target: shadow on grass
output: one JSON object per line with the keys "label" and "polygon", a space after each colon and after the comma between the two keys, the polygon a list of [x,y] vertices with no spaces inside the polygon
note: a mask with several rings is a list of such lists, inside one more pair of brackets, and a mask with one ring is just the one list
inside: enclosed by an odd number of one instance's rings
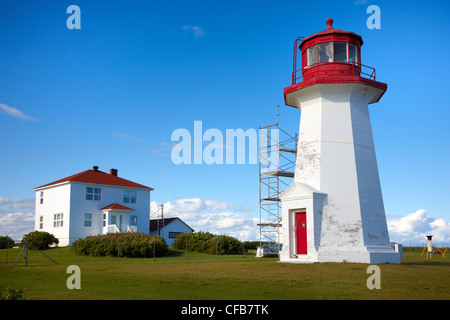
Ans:
{"label": "shadow on grass", "polygon": [[170,246],[168,252],[163,256],[166,257],[180,257],[186,254],[185,253],[185,252],[171,248]]}

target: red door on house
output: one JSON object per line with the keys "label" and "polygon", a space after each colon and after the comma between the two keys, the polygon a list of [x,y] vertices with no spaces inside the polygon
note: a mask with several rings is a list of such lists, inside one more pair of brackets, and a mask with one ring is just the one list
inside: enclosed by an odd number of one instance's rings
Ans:
{"label": "red door on house", "polygon": [[296,236],[297,254],[307,254],[307,239],[306,216],[306,212],[298,212],[295,214],[296,220]]}

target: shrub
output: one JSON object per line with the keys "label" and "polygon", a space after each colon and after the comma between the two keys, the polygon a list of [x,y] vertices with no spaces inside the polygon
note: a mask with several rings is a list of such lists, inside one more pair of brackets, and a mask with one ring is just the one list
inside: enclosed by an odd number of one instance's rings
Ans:
{"label": "shrub", "polygon": [[13,247],[14,243],[14,242],[11,237],[7,236],[0,236],[0,249],[7,249],[9,244],[9,248]]}
{"label": "shrub", "polygon": [[167,253],[168,247],[164,239],[158,236],[150,235],[143,233],[109,233],[104,235],[90,236],[76,241],[71,245],[74,251],[78,250],[78,254],[82,255],[97,256],[117,256],[118,252],[120,257],[153,257],[155,248],[155,256],[161,256]]}
{"label": "shrub", "polygon": [[200,232],[196,233],[183,233],[178,235],[173,242],[172,247],[179,250],[186,250],[186,242],[187,244],[187,250],[193,252],[207,253],[214,254],[217,252],[219,254],[238,254],[242,252],[242,243],[237,239],[233,237],[225,235],[215,235],[208,232]]}
{"label": "shrub", "polygon": [[173,242],[172,245],[173,248],[181,250],[186,250],[186,241],[188,246],[188,251],[193,252],[207,252],[207,244],[210,239],[215,235],[208,232],[203,232],[202,231],[195,233],[182,233],[177,236]]}
{"label": "shrub", "polygon": [[24,291],[24,289],[13,289],[8,287],[8,288],[5,289],[8,291],[8,295],[6,297],[2,297],[2,294],[0,290],[0,300],[22,300],[22,295]]}
{"label": "shrub", "polygon": [[217,253],[220,254],[237,254],[242,253],[242,243],[237,239],[233,237],[224,235],[220,235],[209,240],[208,245],[208,253],[215,253],[216,251],[216,246],[217,248]]}
{"label": "shrub", "polygon": [[58,245],[59,241],[54,235],[47,232],[39,231],[34,231],[29,233],[24,236],[21,242],[21,246],[25,245],[27,241],[33,245],[35,247],[40,250],[44,250],[49,248],[52,244]]}

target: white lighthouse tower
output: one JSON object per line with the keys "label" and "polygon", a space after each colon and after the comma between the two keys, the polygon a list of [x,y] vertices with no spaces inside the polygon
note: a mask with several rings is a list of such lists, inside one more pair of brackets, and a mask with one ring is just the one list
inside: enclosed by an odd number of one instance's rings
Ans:
{"label": "white lighthouse tower", "polygon": [[282,249],[279,261],[295,263],[320,262],[400,263],[400,256],[390,245],[369,114],[368,105],[380,101],[388,86],[375,80],[375,69],[362,65],[360,48],[363,43],[361,36],[349,31],[339,30],[332,27],[333,19],[327,19],[328,29],[301,40],[299,47],[302,55],[302,76],[297,78],[296,57],[294,53],[294,68],[292,85],[284,89],[285,105],[300,109],[301,115],[294,180],[293,184],[280,195],[282,203]]}

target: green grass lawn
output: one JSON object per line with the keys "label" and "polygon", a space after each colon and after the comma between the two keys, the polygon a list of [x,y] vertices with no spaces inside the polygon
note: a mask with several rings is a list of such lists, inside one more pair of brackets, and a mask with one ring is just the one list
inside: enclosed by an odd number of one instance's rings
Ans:
{"label": "green grass lawn", "polygon": [[[13,263],[21,250],[11,248],[8,253],[9,263],[4,263],[6,259],[6,250],[0,250],[0,289],[5,297],[7,287],[18,289],[24,288],[23,299],[43,299],[178,299],[187,300],[205,299],[224,300],[334,299],[450,299],[450,260],[436,255],[430,261],[420,257],[420,252],[410,252],[406,250],[401,265],[381,264],[381,289],[369,290],[366,285],[367,278],[371,275],[366,273],[367,264],[337,263],[303,264],[290,264],[278,263],[276,258],[257,259],[253,254],[220,256],[204,254],[188,253],[187,259],[184,251],[170,250],[168,256],[154,259],[139,258],[95,257],[75,256],[70,247],[49,249],[44,252],[59,263],[54,263],[36,251],[30,249],[27,267],[22,256],[16,265]],[[71,275],[66,272],[68,265],[78,265],[81,271],[81,289],[69,290],[66,285],[67,278]]]}

